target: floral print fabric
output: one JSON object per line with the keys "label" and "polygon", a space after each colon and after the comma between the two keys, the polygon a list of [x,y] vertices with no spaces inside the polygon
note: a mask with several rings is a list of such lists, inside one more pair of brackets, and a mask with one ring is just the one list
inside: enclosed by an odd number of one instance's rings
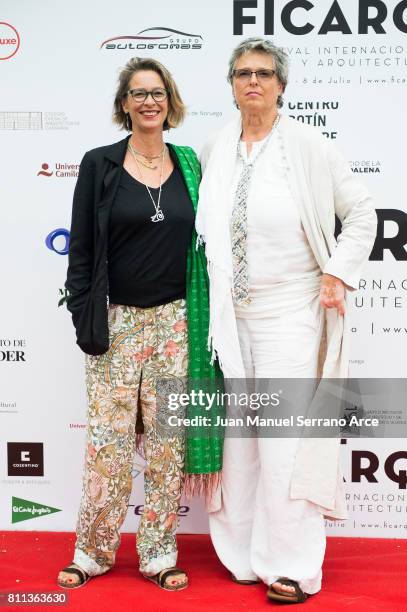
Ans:
{"label": "floral print fabric", "polygon": [[110,305],[108,314],[110,343],[108,352],[100,356],[86,356],[86,382],[89,406],[87,440],[83,493],[77,527],[76,559],[81,567],[93,575],[106,571],[112,567],[120,541],[119,529],[125,518],[132,485],[131,473],[135,449],[137,409],[140,405],[144,427],[143,449],[147,465],[144,478],[145,504],[138,531],[137,542],[141,571],[147,575],[175,565],[177,554],[175,533],[178,523],[178,508],[184,480],[184,433],[179,430],[171,432],[160,427],[157,412],[157,380],[169,379],[177,383],[188,374],[188,341],[185,300],[178,300],[158,307],[143,309],[130,306]]}

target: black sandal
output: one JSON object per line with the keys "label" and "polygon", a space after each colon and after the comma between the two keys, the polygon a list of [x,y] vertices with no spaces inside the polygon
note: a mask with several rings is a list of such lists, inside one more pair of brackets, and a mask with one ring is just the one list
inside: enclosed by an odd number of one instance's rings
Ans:
{"label": "black sandal", "polygon": [[[170,591],[177,591],[182,590],[188,587],[188,578],[184,570],[174,567],[172,568],[168,568],[163,570],[157,574],[152,576],[148,576],[143,574],[144,577],[158,585],[162,589]],[[171,576],[177,574],[184,574],[186,578],[186,582],[179,584],[176,583],[172,586],[166,584],[167,578]]]}
{"label": "black sandal", "polygon": [[283,594],[276,591],[271,584],[269,587],[267,593],[267,599],[277,601],[284,603],[301,603],[305,602],[308,596],[299,586],[298,582],[291,580],[287,578],[281,578],[275,581],[283,585],[287,586],[291,586],[295,588],[295,593],[291,594]]}
{"label": "black sandal", "polygon": [[253,585],[258,584],[261,582],[258,580],[241,580],[236,578],[234,574],[231,573],[230,576],[231,576],[231,580],[236,583],[242,585]]}
{"label": "black sandal", "polygon": [[70,589],[78,588],[83,586],[89,581],[90,577],[85,571],[76,564],[72,564],[60,571],[63,572],[76,575],[79,579],[79,582],[73,582],[71,587],[67,582],[62,583],[58,578],[57,583],[61,588]]}

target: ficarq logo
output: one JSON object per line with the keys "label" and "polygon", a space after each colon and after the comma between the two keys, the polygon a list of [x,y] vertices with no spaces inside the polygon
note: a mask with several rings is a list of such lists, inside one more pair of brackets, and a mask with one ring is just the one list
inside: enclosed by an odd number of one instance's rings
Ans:
{"label": "ficarq logo", "polygon": [[12,524],[54,513],[62,511],[61,510],[48,506],[12,496]]}
{"label": "ficarq logo", "polygon": [[[395,26],[397,30],[407,34],[407,23],[405,19],[405,13],[407,6],[406,0],[400,0],[392,10],[392,16],[393,26],[389,25],[391,12],[385,0],[359,0],[359,3],[353,3],[337,0],[319,3],[324,9],[324,17],[321,23],[316,24],[312,18],[313,10],[318,3],[307,0],[293,0],[277,3],[281,6],[277,9],[275,0],[264,0],[264,36],[275,35],[275,23],[278,14],[281,10],[279,18],[282,28],[287,32],[293,35],[302,36],[311,33],[317,27],[317,34],[325,36],[330,33],[369,35],[374,33],[379,35],[387,33],[387,28]],[[258,16],[252,13],[258,9],[258,0],[233,0],[233,35],[244,35],[243,27],[247,24],[256,24]],[[350,4],[358,4],[358,12],[357,25],[352,23],[350,17],[345,14]]]}

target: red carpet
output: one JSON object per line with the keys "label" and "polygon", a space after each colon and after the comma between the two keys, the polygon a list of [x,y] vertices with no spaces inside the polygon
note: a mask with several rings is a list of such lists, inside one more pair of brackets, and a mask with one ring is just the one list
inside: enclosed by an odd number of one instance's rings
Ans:
{"label": "red carpet", "polygon": [[[230,581],[227,572],[218,561],[207,535],[179,535],[179,566],[189,571],[190,587],[177,593],[163,591],[139,576],[135,552],[135,536],[124,534],[115,568],[106,575],[93,579],[83,588],[72,591],[59,591],[69,594],[69,603],[59,609],[86,612],[124,611],[175,612],[242,610],[249,612],[260,610],[287,609],[279,603],[267,603],[265,596],[265,585],[239,586]],[[314,610],[334,612],[346,610],[371,611],[407,611],[407,540],[329,538],[325,563],[323,591],[307,600],[302,609],[310,612]],[[56,591],[55,578],[59,570],[71,560],[75,535],[68,533],[20,532],[2,532],[0,536],[0,591]],[[36,611],[57,609],[51,606],[36,605],[10,608]]]}

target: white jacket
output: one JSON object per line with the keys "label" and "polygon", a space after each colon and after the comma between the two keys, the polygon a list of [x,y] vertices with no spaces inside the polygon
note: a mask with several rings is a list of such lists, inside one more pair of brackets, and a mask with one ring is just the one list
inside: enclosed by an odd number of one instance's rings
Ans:
{"label": "white jacket", "polygon": [[[283,115],[280,120],[279,128],[282,138],[293,194],[298,206],[303,227],[313,253],[322,271],[339,278],[352,290],[356,289],[363,267],[368,259],[376,234],[377,218],[370,195],[333,143],[322,135],[317,129],[300,123]],[[231,291],[233,276],[229,229],[229,224],[233,195],[230,188],[234,169],[236,148],[241,132],[241,117],[222,129],[217,138],[205,147],[201,158],[204,171],[201,186],[196,225],[198,234],[205,241],[210,281],[210,341],[219,358],[225,377],[244,378],[245,374],[241,357]],[[301,439],[291,483],[291,498],[305,499],[316,504],[324,515],[346,519],[339,455],[339,439]],[[336,309],[325,310],[325,322],[320,351],[319,372],[324,378],[344,378],[348,377],[349,351],[349,329],[348,314],[341,318]],[[337,241],[335,237],[335,213],[342,222],[342,229]],[[220,495],[213,500],[210,511],[219,509]]]}

